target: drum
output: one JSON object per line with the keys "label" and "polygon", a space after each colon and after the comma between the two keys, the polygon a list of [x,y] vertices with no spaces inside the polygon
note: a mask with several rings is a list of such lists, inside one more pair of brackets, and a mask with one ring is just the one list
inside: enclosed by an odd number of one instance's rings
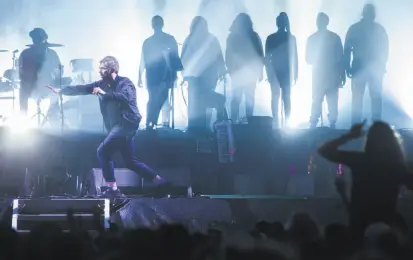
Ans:
{"label": "drum", "polygon": [[70,63],[72,68],[72,72],[74,73],[83,72],[93,72],[94,70],[94,60],[92,59],[73,59],[75,60],[71,60]]}
{"label": "drum", "polygon": [[0,93],[3,93],[12,91],[13,89],[11,82],[7,80],[1,79],[0,80]]}
{"label": "drum", "polygon": [[18,74],[16,70],[12,69],[10,69],[6,70],[3,74],[3,77],[6,79],[11,81],[19,79],[18,78]]}
{"label": "drum", "polygon": [[70,77],[62,77],[61,80],[61,82],[59,78],[58,78],[54,80],[53,79],[52,85],[53,87],[57,87],[58,88],[62,86],[67,86],[71,84],[72,82],[72,78]]}

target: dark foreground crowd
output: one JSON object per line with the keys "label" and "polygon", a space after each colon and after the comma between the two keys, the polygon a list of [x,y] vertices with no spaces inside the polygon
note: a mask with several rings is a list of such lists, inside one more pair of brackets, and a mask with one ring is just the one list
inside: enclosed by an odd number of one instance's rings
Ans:
{"label": "dark foreground crowd", "polygon": [[273,223],[259,222],[253,231],[239,231],[230,226],[217,225],[206,234],[189,234],[183,226],[163,226],[156,230],[143,229],[137,230],[120,231],[115,228],[95,235],[90,234],[77,225],[71,232],[62,232],[60,228],[52,223],[41,224],[29,234],[17,233],[7,226],[0,229],[0,258],[9,260],[20,259],[71,259],[102,259],[106,260],[129,259],[166,259],[197,260],[232,259],[236,260],[249,259],[253,260],[278,259],[319,259],[413,259],[413,252],[408,235],[408,231],[403,219],[399,217],[393,228],[381,223],[371,225],[365,232],[362,247],[355,249],[353,246],[351,232],[348,226],[334,222],[321,230],[307,214],[296,214],[291,218],[291,222],[287,225],[277,222]]}

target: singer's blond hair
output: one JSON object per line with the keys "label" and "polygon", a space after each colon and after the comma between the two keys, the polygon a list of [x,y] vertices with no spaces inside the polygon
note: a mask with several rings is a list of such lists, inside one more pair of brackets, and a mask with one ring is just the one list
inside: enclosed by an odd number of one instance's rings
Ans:
{"label": "singer's blond hair", "polygon": [[118,73],[119,71],[119,63],[117,59],[115,57],[111,56],[105,56],[100,62],[101,65],[112,72]]}

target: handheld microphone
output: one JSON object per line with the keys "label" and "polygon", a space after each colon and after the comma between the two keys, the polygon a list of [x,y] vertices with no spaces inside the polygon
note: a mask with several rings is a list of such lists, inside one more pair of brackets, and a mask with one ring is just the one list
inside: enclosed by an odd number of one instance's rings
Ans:
{"label": "handheld microphone", "polygon": [[103,93],[98,93],[96,94],[100,100],[101,99],[103,98],[103,94],[104,95],[107,93],[102,90]]}

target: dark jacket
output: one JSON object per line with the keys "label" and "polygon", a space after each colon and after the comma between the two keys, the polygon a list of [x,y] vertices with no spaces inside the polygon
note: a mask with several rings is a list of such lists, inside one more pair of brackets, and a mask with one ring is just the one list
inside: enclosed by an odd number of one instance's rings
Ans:
{"label": "dark jacket", "polygon": [[110,131],[110,124],[109,119],[106,113],[106,106],[109,100],[115,100],[119,105],[121,113],[122,119],[128,125],[137,129],[142,117],[137,106],[136,95],[136,89],[134,85],[128,78],[124,77],[117,76],[114,83],[112,85],[104,80],[97,81],[89,84],[83,85],[71,86],[67,86],[62,89],[62,94],[71,96],[78,95],[83,95],[92,94],[93,89],[97,87],[101,88],[106,93],[109,87],[114,87],[113,93],[109,94],[99,95],[99,101],[100,109],[102,114],[104,123],[107,130]]}

